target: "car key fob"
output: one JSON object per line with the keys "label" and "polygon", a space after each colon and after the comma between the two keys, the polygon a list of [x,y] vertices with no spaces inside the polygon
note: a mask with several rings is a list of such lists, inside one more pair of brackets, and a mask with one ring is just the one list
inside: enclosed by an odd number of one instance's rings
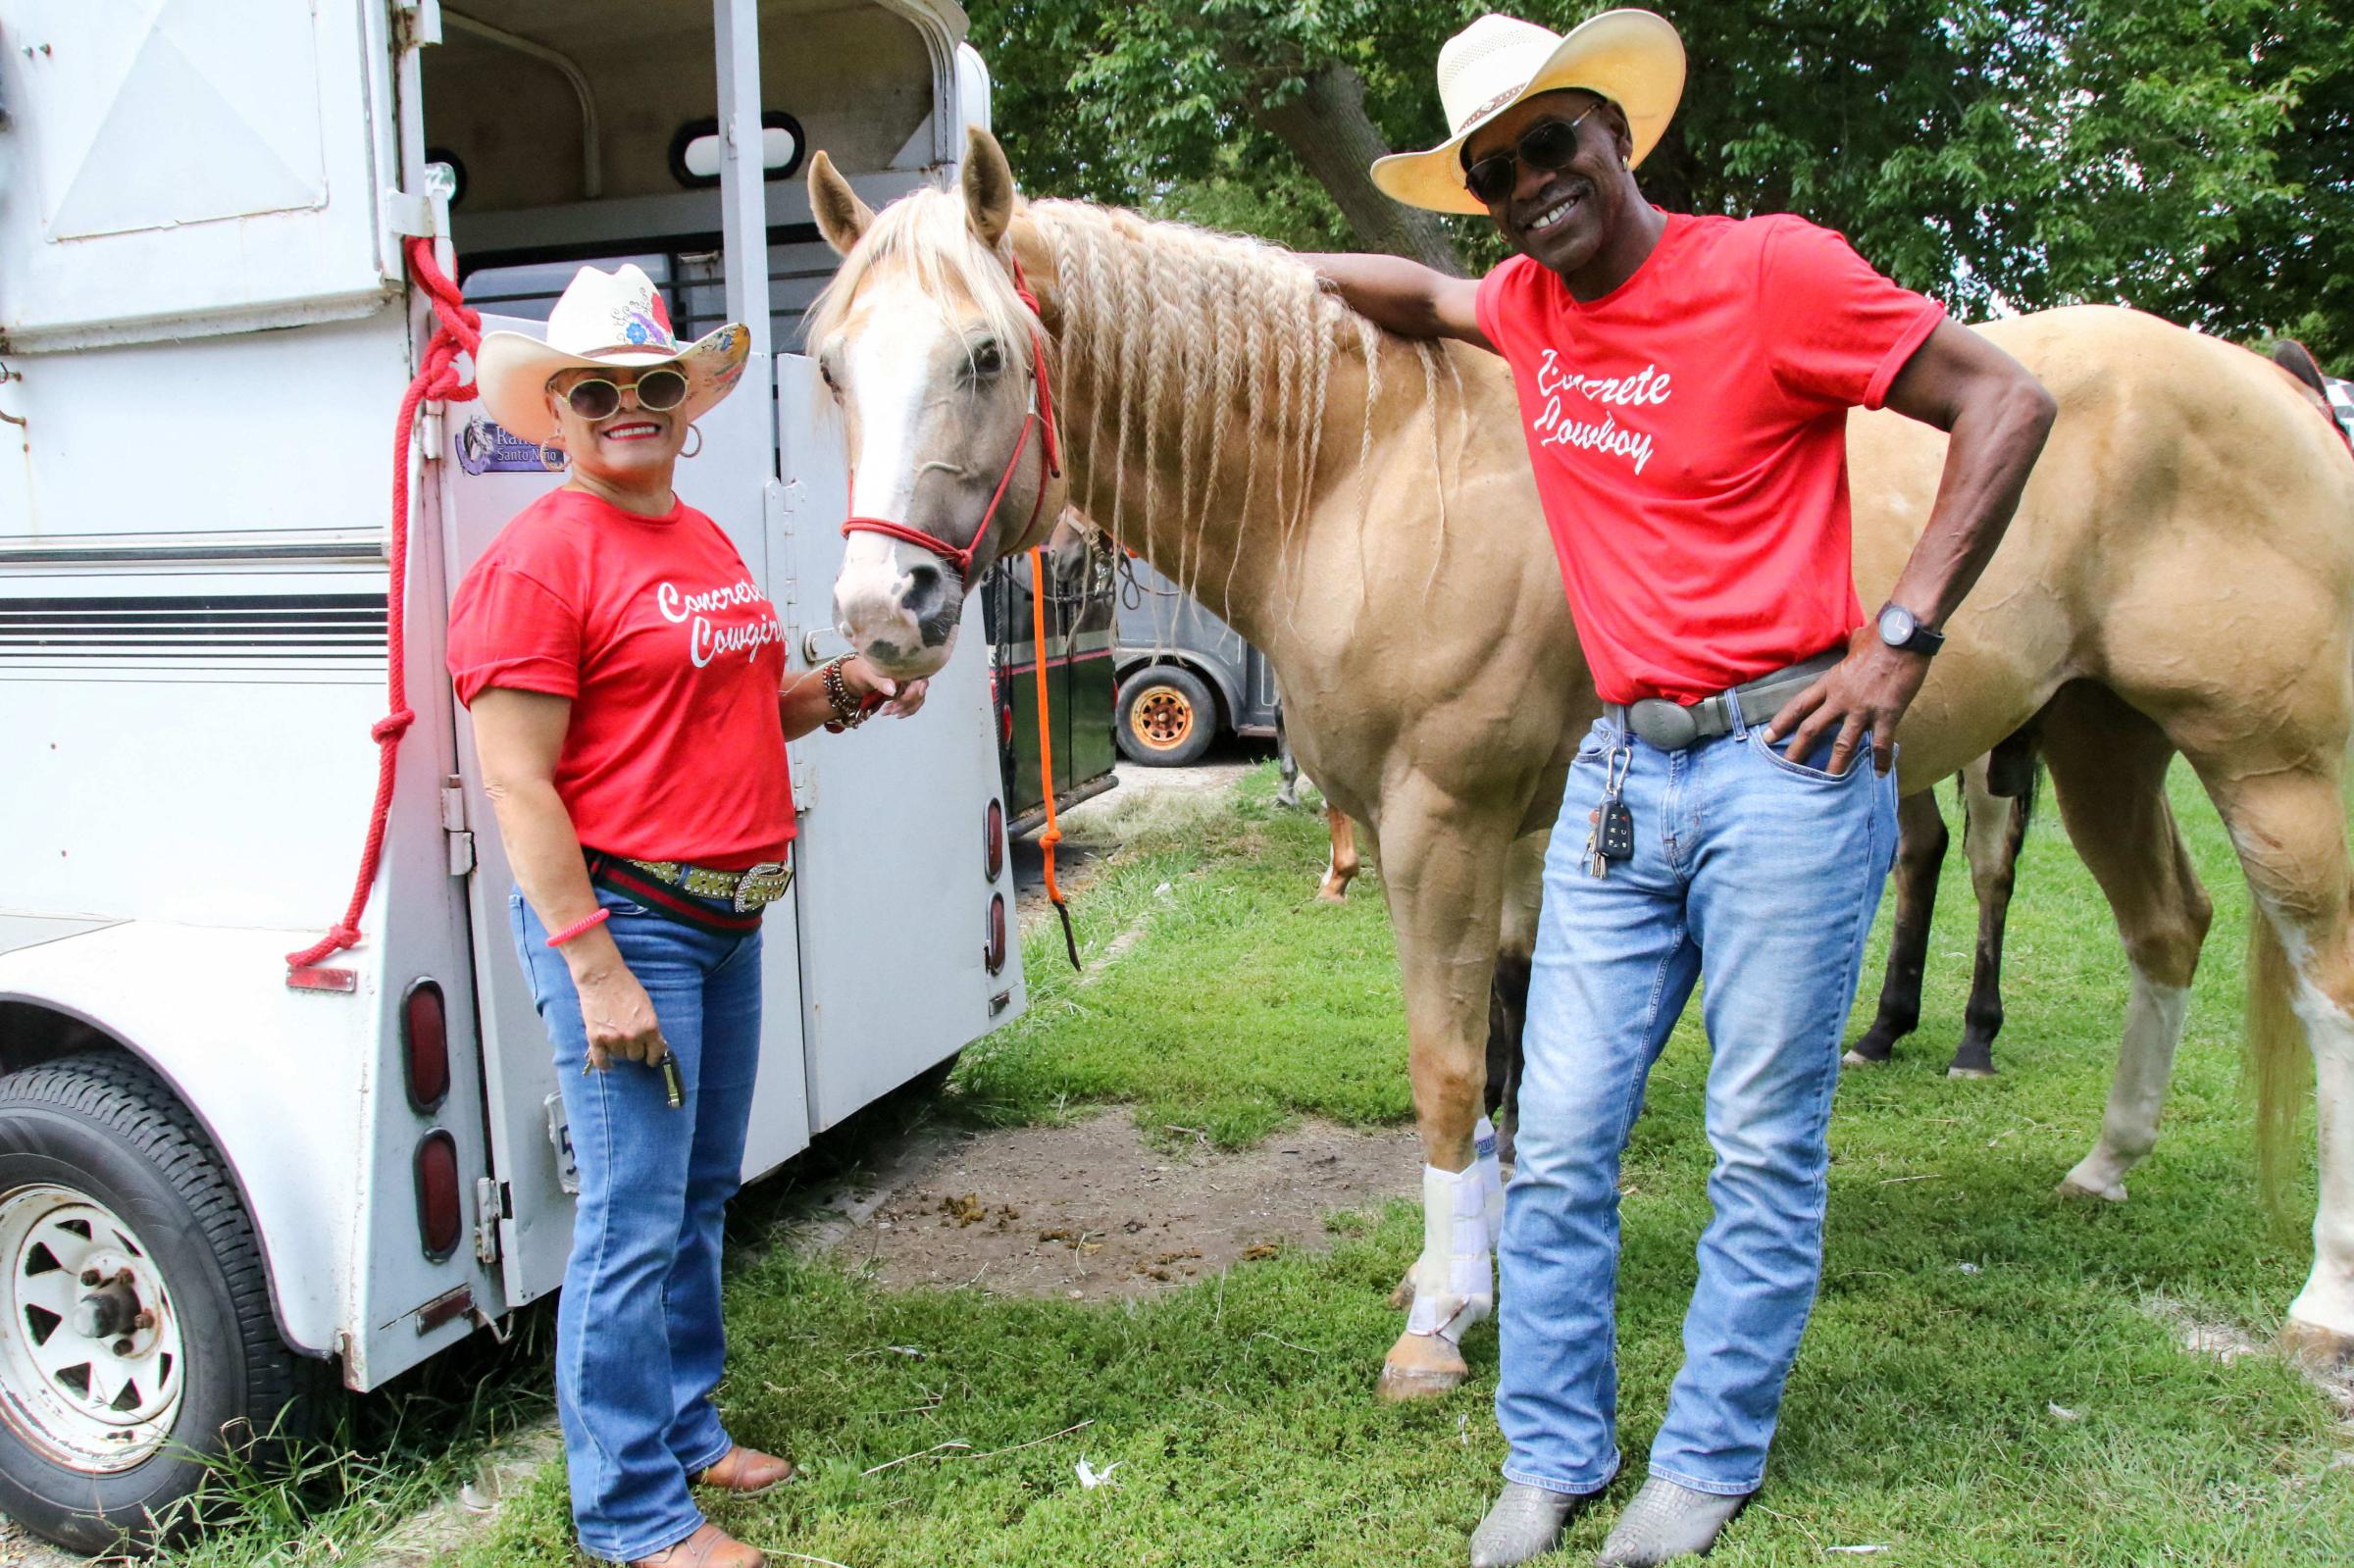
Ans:
{"label": "car key fob", "polygon": [[1634,825],[1631,811],[1622,800],[1613,797],[1603,801],[1595,835],[1595,852],[1606,861],[1621,861],[1631,859],[1634,852]]}

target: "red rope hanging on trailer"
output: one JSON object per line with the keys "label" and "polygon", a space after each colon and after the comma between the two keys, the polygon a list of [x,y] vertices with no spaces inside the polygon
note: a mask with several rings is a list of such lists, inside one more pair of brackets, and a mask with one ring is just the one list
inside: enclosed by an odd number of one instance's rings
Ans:
{"label": "red rope hanging on trailer", "polygon": [[404,244],[412,279],[428,294],[437,324],[399,408],[395,435],[387,583],[387,714],[370,730],[380,748],[378,783],[357,877],[345,914],[317,944],[287,955],[289,970],[301,970],[360,941],[359,926],[378,873],[395,779],[398,744],[416,717],[405,700],[405,599],[409,514],[408,469],[419,406],[426,401],[460,402],[476,398],[478,389],[459,376],[454,364],[460,353],[474,354],[480,343],[480,317],[464,303],[459,287],[438,270],[430,237],[409,237]]}

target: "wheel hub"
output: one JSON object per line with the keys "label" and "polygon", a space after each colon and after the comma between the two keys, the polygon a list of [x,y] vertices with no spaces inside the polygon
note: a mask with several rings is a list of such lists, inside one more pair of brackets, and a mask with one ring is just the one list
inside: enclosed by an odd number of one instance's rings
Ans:
{"label": "wheel hub", "polygon": [[1136,728],[1146,742],[1161,749],[1170,748],[1182,742],[1191,731],[1193,720],[1192,706],[1182,694],[1165,687],[1149,692],[1139,699],[1135,711]]}
{"label": "wheel hub", "polygon": [[0,1413],[26,1441],[62,1463],[90,1472],[128,1469],[153,1454],[170,1439],[184,1386],[182,1340],[160,1268],[131,1227],[102,1203],[63,1187],[42,1185],[17,1189],[0,1197],[0,1263],[6,1266],[5,1319],[0,1321]]}

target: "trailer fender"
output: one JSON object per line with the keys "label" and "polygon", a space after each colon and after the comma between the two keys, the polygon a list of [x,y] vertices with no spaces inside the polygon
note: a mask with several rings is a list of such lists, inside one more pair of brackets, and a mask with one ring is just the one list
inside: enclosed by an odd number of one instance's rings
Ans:
{"label": "trailer fender", "polygon": [[372,1063],[376,979],[362,954],[341,955],[359,976],[357,992],[298,992],[286,986],[283,955],[302,934],[128,922],[0,954],[0,998],[77,1021],[140,1060],[162,1079],[195,1118],[225,1161],[260,1239],[278,1328],[289,1345],[308,1355],[333,1354],[346,1310],[335,1283],[349,1278],[366,1143],[361,1120]]}

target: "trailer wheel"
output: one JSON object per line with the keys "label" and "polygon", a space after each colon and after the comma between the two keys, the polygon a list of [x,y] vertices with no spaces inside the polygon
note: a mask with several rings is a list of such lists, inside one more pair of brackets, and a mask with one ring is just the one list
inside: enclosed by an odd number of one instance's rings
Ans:
{"label": "trailer wheel", "polygon": [[1117,738],[1123,754],[1146,766],[1181,766],[1198,760],[1209,747],[1217,725],[1217,701],[1200,677],[1177,665],[1158,665],[1136,672],[1120,688]]}
{"label": "trailer wheel", "polygon": [[279,1338],[253,1226],[207,1137],[160,1081],[130,1058],[100,1052],[62,1058],[0,1077],[0,1508],[30,1529],[76,1550],[95,1553],[125,1543],[152,1543],[189,1522],[178,1504],[203,1482],[211,1458],[293,1435],[286,1423],[308,1413],[295,1397],[315,1376]]}

